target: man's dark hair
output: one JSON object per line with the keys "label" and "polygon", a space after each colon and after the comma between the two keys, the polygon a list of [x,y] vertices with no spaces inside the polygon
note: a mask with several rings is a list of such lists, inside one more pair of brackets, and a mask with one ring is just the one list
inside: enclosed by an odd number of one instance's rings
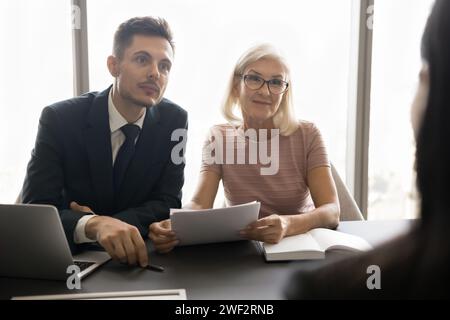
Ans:
{"label": "man's dark hair", "polygon": [[149,17],[138,17],[132,18],[122,23],[118,28],[114,36],[113,49],[113,53],[117,58],[122,58],[126,48],[130,46],[135,35],[155,36],[165,38],[169,43],[174,51],[175,48],[172,33],[168,24],[167,21],[161,18]]}

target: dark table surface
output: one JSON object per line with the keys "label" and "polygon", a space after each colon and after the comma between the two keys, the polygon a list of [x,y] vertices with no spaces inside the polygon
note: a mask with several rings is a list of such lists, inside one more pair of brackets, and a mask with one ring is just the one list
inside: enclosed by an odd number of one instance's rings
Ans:
{"label": "dark table surface", "polygon": [[[111,260],[81,281],[81,290],[68,290],[65,282],[49,281],[26,279],[0,278],[0,299],[9,299],[14,296],[120,291],[169,289],[186,289],[187,299],[239,299],[260,300],[283,299],[283,289],[293,271],[316,267],[333,259],[342,257],[343,252],[335,252],[327,253],[327,259],[318,261],[266,262],[254,241],[241,241],[237,242],[181,247],[177,247],[174,251],[164,255],[155,253],[149,244],[151,262],[165,267],[164,273],[122,265]],[[377,245],[407,231],[414,222],[410,220],[398,220],[394,221],[373,221],[341,222],[338,231],[360,236],[373,245]]]}

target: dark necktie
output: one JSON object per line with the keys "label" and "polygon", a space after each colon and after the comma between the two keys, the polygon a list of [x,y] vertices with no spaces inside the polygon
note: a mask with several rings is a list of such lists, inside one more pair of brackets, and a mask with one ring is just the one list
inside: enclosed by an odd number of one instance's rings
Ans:
{"label": "dark necktie", "polygon": [[122,183],[125,176],[125,174],[133,156],[135,151],[135,141],[140,131],[140,127],[136,125],[132,124],[127,124],[120,128],[124,134],[126,138],[124,142],[120,148],[116,157],[114,165],[114,188],[116,195],[120,189]]}

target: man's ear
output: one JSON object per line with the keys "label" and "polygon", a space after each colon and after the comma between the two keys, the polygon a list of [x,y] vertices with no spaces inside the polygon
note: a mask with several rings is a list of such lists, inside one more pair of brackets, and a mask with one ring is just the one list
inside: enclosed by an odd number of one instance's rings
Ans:
{"label": "man's ear", "polygon": [[110,55],[107,59],[107,66],[110,73],[113,77],[118,77],[120,72],[119,69],[119,60],[117,57]]}

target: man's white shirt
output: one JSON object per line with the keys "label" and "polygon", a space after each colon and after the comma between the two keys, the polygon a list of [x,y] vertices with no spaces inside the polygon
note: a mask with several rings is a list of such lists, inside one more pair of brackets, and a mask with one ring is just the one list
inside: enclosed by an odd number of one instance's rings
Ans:
{"label": "man's white shirt", "polygon": [[[121,127],[128,124],[127,120],[122,116],[116,108],[113,102],[112,95],[113,89],[109,91],[108,103],[109,122],[111,134],[112,160],[113,165],[120,149],[126,138],[124,134],[121,130]],[[95,214],[89,214],[81,217],[77,223],[74,233],[74,242],[77,244],[92,242],[96,242],[96,239],[92,240],[86,236],[85,227],[87,222],[92,218],[96,216]],[[142,131],[142,129],[147,109],[144,113],[137,121],[132,124],[138,125]],[[135,144],[139,136],[139,134],[135,141]],[[79,205],[85,205],[80,203]]]}

